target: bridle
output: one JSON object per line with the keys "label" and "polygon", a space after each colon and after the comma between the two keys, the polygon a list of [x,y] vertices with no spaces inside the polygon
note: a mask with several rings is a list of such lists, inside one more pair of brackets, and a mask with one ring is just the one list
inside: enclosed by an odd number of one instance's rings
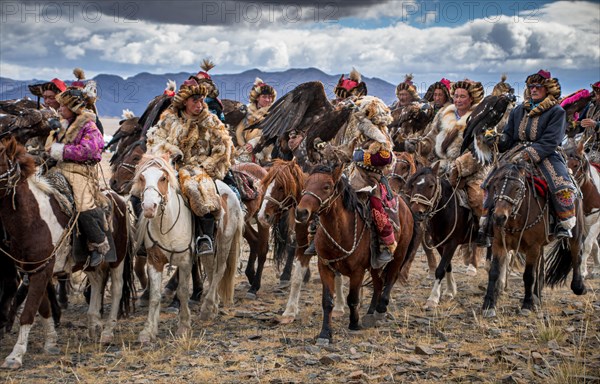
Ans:
{"label": "bridle", "polygon": [[[519,177],[515,177],[505,174],[503,178],[503,183],[500,192],[494,196],[494,203],[497,203],[499,200],[503,200],[509,203],[512,207],[511,213],[511,217],[516,217],[518,212],[520,209],[524,199],[527,187],[526,183],[523,179]],[[510,180],[518,182],[519,184],[517,195],[514,197],[506,194],[506,190]]]}
{"label": "bridle", "polygon": [[318,200],[319,204],[319,208],[316,213],[319,214],[330,209],[333,203],[336,199],[340,197],[337,186],[338,186],[337,182],[334,186],[334,191],[324,200],[314,192],[307,190],[303,190],[301,193],[302,196],[309,195],[313,197]]}
{"label": "bridle", "polygon": [[7,196],[11,192],[9,191],[14,191],[19,181],[21,176],[21,172],[20,165],[18,161],[13,162],[12,160],[7,158],[8,168],[4,173],[0,174],[0,191],[4,191],[3,197]]}
{"label": "bridle", "polygon": [[[449,203],[447,203],[442,207],[438,209],[434,208],[438,206],[442,193],[441,182],[439,177],[436,177],[436,181],[435,188],[433,194],[431,198],[418,193],[411,195],[410,202],[425,205],[427,208],[424,213],[426,217],[431,217],[444,208]],[[452,199],[450,198],[448,202]]]}

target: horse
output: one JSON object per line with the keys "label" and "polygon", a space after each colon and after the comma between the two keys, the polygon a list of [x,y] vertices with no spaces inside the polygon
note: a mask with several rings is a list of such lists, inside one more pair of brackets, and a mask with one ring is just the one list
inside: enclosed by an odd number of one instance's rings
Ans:
{"label": "horse", "polygon": [[358,212],[359,206],[358,196],[342,173],[342,167],[317,166],[312,171],[306,181],[302,195],[295,212],[296,220],[305,224],[313,214],[319,215],[319,225],[314,239],[319,262],[318,266],[323,288],[322,293],[323,322],[316,344],[327,344],[332,341],[331,318],[333,306],[333,295],[335,271],[350,277],[349,292],[347,298],[347,304],[350,309],[350,330],[362,330],[358,311],[360,293],[366,269],[370,271],[373,287],[373,295],[363,325],[370,326],[385,315],[389,302],[391,290],[407,260],[411,259],[416,251],[418,243],[413,235],[418,229],[413,220],[413,215],[402,199],[397,199],[397,209],[400,222],[394,233],[398,245],[394,252],[393,259],[382,270],[371,268],[371,230]]}
{"label": "horse", "polygon": [[[282,315],[275,320],[280,324],[287,324],[293,322],[299,311],[299,302],[302,285],[309,272],[309,264],[312,256],[303,254],[308,247],[308,225],[294,221],[294,212],[298,202],[301,198],[301,194],[306,178],[305,174],[295,160],[287,161],[277,159],[273,162],[266,175],[261,182],[264,191],[264,196],[258,217],[260,221],[268,225],[287,221],[287,227],[295,231],[295,238],[294,255],[295,261],[290,283],[291,287],[286,307]],[[334,316],[343,315],[344,311],[343,290],[341,277],[336,276]]]}
{"label": "horse", "polygon": [[[192,213],[179,189],[179,184],[174,170],[166,157],[146,155],[137,167],[133,182],[132,193],[141,197],[143,214],[137,225],[137,244],[145,246],[147,254],[147,267],[149,279],[150,295],[149,311],[146,323],[138,338],[143,345],[156,338],[158,330],[158,318],[160,310],[160,288],[164,266],[168,263],[178,267],[179,281],[177,292],[180,303],[178,335],[183,335],[192,330],[188,303],[189,293],[189,282],[194,254],[194,240]],[[221,197],[222,209],[219,217],[215,239],[216,248],[214,255],[202,256],[201,260],[208,279],[208,289],[201,308],[200,318],[205,321],[217,315],[219,299],[228,304],[233,301],[234,280],[237,260],[240,252],[243,227],[243,215],[241,207],[233,191],[221,181],[216,181],[217,188]]]}
{"label": "horse", "polygon": [[504,289],[507,266],[507,251],[512,250],[520,252],[526,256],[523,278],[525,293],[520,312],[525,316],[540,305],[544,282],[552,287],[565,281],[569,272],[573,270],[571,288],[575,294],[580,295],[587,293],[580,271],[583,220],[581,200],[576,200],[577,222],[573,230],[573,238],[556,241],[544,262],[543,247],[553,241],[553,235],[549,233],[549,196],[537,193],[531,179],[531,170],[527,163],[514,163],[504,160],[488,177],[488,193],[495,198],[492,219],[493,227],[492,258],[487,289],[482,308],[483,317],[494,317],[496,313],[496,305],[498,294]]}
{"label": "horse", "polygon": [[[56,331],[50,317],[50,304],[46,291],[53,274],[65,271],[70,272],[78,268],[69,257],[71,250],[70,236],[73,229],[69,216],[61,208],[58,192],[52,188],[44,177],[35,174],[35,159],[12,138],[0,142],[0,217],[11,219],[1,221],[10,238],[10,246],[5,255],[12,259],[17,269],[24,273],[29,283],[29,290],[20,319],[19,337],[11,353],[5,360],[1,367],[15,369],[22,367],[22,360],[27,348],[28,338],[35,315],[39,310],[46,333],[45,351],[49,353],[58,353]],[[126,227],[128,222],[124,202],[116,200],[113,208],[112,228],[118,259],[114,264],[102,263],[99,267],[85,271],[92,283],[92,302],[88,310],[88,322],[90,335],[95,336],[96,326],[102,326],[100,319],[100,298],[103,292],[95,282],[103,281],[107,269],[110,268],[113,285],[112,296],[113,302],[109,320],[104,326],[100,342],[111,343],[113,336],[113,332],[122,298],[126,309],[130,309],[128,291],[132,286],[131,275],[123,274],[124,264],[130,263],[131,258],[128,249],[129,232]]]}
{"label": "horse", "polygon": [[586,278],[588,274],[587,259],[592,254],[594,261],[594,266],[591,275],[596,276],[600,275],[600,258],[598,252],[598,237],[600,234],[600,172],[596,166],[591,166],[584,151],[584,142],[582,139],[577,146],[568,146],[564,147],[567,160],[567,165],[571,170],[582,192],[583,196],[582,200],[585,225],[582,256],[582,277]]}
{"label": "horse", "polygon": [[[424,166],[424,160],[419,159],[417,154],[405,152],[394,152],[394,160],[391,168],[384,172],[389,181],[389,184],[393,191],[406,200],[405,187],[408,180],[411,176]],[[435,278],[435,270],[437,266],[437,260],[432,248],[427,246],[427,240],[422,239],[422,247],[426,255],[429,271],[429,277]],[[408,273],[410,269],[410,263],[407,268],[403,268],[400,278],[401,284],[406,284],[408,280]],[[426,233],[423,235],[429,237]]]}
{"label": "horse", "polygon": [[441,294],[441,284],[445,276],[447,289],[444,295],[451,299],[457,294],[457,289],[453,274],[451,261],[459,245],[469,244],[477,232],[477,224],[472,221],[469,209],[459,205],[456,191],[445,178],[438,177],[439,163],[435,163],[433,168],[424,167],[409,178],[406,187],[407,194],[410,199],[410,207],[417,221],[422,221],[435,245],[429,246],[425,243],[423,247],[436,248],[441,255],[441,259],[435,271],[435,281],[430,295],[425,305],[425,310],[432,310],[438,306]]}
{"label": "horse", "polygon": [[[246,299],[256,299],[257,293],[261,286],[262,275],[268,252],[269,244],[270,226],[258,220],[258,213],[261,207],[263,199],[263,192],[262,187],[259,187],[259,194],[255,199],[243,202],[246,209],[246,214],[244,220],[244,238],[248,243],[250,250],[248,262],[245,270],[245,274],[250,284],[250,288],[246,294]],[[233,171],[241,171],[253,177],[257,184],[260,180],[265,177],[267,173],[260,165],[253,163],[237,163],[232,168]],[[257,226],[256,230],[251,226],[254,220]]]}

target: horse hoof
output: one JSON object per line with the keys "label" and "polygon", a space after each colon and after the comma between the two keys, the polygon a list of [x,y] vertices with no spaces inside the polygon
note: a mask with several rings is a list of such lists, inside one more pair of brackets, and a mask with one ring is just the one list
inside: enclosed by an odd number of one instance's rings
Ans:
{"label": "horse hoof", "polygon": [[466,271],[466,275],[469,276],[473,277],[477,276],[477,269],[474,265],[470,264],[467,268]]}
{"label": "horse hoof", "polygon": [[59,307],[63,310],[67,310],[68,308],[68,302],[59,302]]}
{"label": "horse hoof", "polygon": [[60,354],[60,350],[55,344],[54,346],[44,347],[44,350],[47,354],[52,355],[56,355]]}
{"label": "horse hoof", "polygon": [[454,298],[454,294],[450,292],[444,292],[442,296],[443,296],[444,299],[448,300],[452,300]]}
{"label": "horse hoof", "polygon": [[278,316],[274,318],[274,323],[282,325],[291,324],[293,321],[294,323],[295,318],[294,316]]}
{"label": "horse hoof", "polygon": [[428,275],[428,279],[431,280],[435,280],[435,270],[434,272],[430,272]]}
{"label": "horse hoof", "polygon": [[326,338],[318,338],[316,341],[316,345],[319,346],[328,346],[330,344],[330,340]]}
{"label": "horse hoof", "polygon": [[200,305],[201,303],[201,301],[199,300],[195,300],[192,299],[188,300],[188,306],[192,307],[196,307]]}
{"label": "horse hoof", "polygon": [[423,309],[427,311],[432,311],[436,309],[438,305],[439,304],[433,301],[429,300],[428,300],[424,306]]}
{"label": "horse hoof", "polygon": [[289,280],[281,280],[278,285],[277,288],[280,289],[284,289],[290,287],[291,283],[291,281]]}
{"label": "horse hoof", "polygon": [[491,309],[484,309],[482,312],[483,317],[486,318],[491,318],[496,317],[496,312],[494,308],[489,308]]}
{"label": "horse hoof", "polygon": [[191,329],[188,327],[179,327],[176,332],[176,336],[178,337],[191,336]]}
{"label": "horse hoof", "polygon": [[152,339],[149,334],[143,332],[139,334],[138,341],[141,345],[147,345],[151,343]]}
{"label": "horse hoof", "polygon": [[108,345],[112,344],[113,339],[113,335],[111,334],[105,334],[103,333],[100,338],[100,343],[103,345]]}
{"label": "horse hoof", "polygon": [[211,320],[216,316],[212,313],[207,311],[201,311],[199,318],[202,321],[207,321]]}
{"label": "horse hoof", "polygon": [[521,308],[519,312],[520,315],[524,316],[528,316],[533,312],[530,309],[526,308]]}
{"label": "horse hoof", "polygon": [[12,359],[10,359],[5,360],[1,367],[1,368],[5,369],[9,369],[14,370],[19,369],[22,367],[22,363],[19,361]]}
{"label": "horse hoof", "polygon": [[178,314],[179,312],[179,308],[173,307],[166,307],[164,311],[166,313],[174,314]]}
{"label": "horse hoof", "polygon": [[245,296],[246,299],[251,300],[256,300],[257,298],[257,297],[256,293],[248,292],[247,292]]}
{"label": "horse hoof", "polygon": [[372,328],[376,326],[376,320],[374,315],[372,314],[366,314],[362,319],[362,325],[366,328]]}
{"label": "horse hoof", "polygon": [[344,309],[337,309],[339,310],[333,309],[332,312],[332,317],[337,318],[344,316],[345,312]]}

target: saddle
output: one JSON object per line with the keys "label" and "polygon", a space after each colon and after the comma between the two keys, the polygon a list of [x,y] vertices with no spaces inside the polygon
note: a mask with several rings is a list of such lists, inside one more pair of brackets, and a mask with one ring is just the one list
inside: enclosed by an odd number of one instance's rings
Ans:
{"label": "saddle", "polygon": [[[69,228],[76,214],[75,203],[72,188],[62,173],[57,168],[53,168],[44,175],[44,177],[53,190],[53,195],[58,202],[62,212],[70,217]],[[96,204],[101,208],[97,210],[98,214],[94,217],[101,225],[110,244],[110,249],[105,256],[106,262],[117,262],[116,249],[112,234],[112,224],[111,226],[113,204],[112,200],[101,194],[103,198],[97,199]],[[86,259],[89,252],[85,235],[75,227],[72,236],[73,255],[75,256],[75,260]],[[103,212],[102,216],[99,212]]]}
{"label": "saddle", "polygon": [[232,168],[231,172],[233,185],[237,190],[239,194],[242,201],[250,201],[258,198],[259,192],[256,186],[256,179],[252,176],[245,172],[240,170],[233,170]]}

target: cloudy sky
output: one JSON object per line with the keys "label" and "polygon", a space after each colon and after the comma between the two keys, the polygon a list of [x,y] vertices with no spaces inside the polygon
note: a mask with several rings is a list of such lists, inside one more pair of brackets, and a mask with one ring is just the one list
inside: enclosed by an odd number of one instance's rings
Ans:
{"label": "cloudy sky", "polygon": [[126,77],[139,73],[196,72],[203,57],[210,57],[218,64],[213,73],[235,73],[254,68],[266,71],[280,71],[292,68],[316,67],[330,74],[348,73],[353,65],[365,76],[381,78],[395,84],[403,80],[405,73],[413,73],[420,88],[443,77],[455,80],[467,77],[481,81],[498,78],[501,72],[509,73],[509,81],[523,81],[523,76],[544,67],[560,79],[564,88],[578,89],[600,79],[600,5],[597,1],[583,2],[559,1],[472,1],[384,1],[360,0],[319,2],[315,1],[211,1],[103,0],[15,1],[3,0],[0,5],[0,76],[16,79],[47,79],[57,76],[71,81],[74,66],[85,68],[88,79],[100,73],[111,73]]}

